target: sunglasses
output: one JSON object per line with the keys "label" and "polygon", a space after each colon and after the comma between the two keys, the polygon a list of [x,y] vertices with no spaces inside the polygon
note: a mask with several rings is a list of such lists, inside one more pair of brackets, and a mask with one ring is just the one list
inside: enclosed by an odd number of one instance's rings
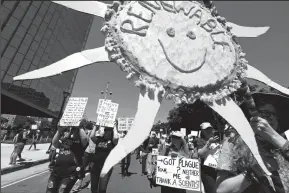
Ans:
{"label": "sunglasses", "polygon": [[266,110],[259,110],[258,112],[260,113],[260,117],[261,116],[264,118],[271,118],[272,116],[276,118],[277,117],[275,112],[271,112]]}

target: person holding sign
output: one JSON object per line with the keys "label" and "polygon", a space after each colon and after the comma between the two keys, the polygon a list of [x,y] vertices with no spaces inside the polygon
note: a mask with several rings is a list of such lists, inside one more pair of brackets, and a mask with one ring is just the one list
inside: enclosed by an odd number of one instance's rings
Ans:
{"label": "person holding sign", "polygon": [[54,158],[55,160],[53,166],[52,164],[51,173],[48,182],[46,193],[56,193],[60,192],[65,193],[69,193],[73,187],[76,181],[84,177],[84,170],[83,166],[82,159],[84,153],[84,149],[87,145],[88,139],[84,130],[77,127],[59,127],[58,130],[54,136],[52,142],[53,146],[60,150]]}
{"label": "person holding sign", "polygon": [[101,126],[99,130],[94,129],[91,134],[91,139],[95,144],[95,152],[93,156],[92,157],[90,168],[91,182],[91,193],[106,193],[107,186],[113,170],[113,168],[102,178],[100,180],[100,173],[107,157],[111,151],[117,144],[119,136],[118,135],[116,123],[114,127],[115,128],[109,127],[102,127]]}
{"label": "person holding sign", "polygon": [[[159,148],[159,155],[162,156],[176,157],[183,158],[193,158],[193,154],[189,150],[188,145],[184,138],[183,134],[179,131],[173,131],[168,137],[165,142],[166,143],[161,144]],[[186,193],[186,190],[165,186],[161,186],[161,193]],[[150,182],[151,188],[152,186],[156,187],[157,186],[156,181],[156,176],[157,168],[155,165],[154,170],[151,174],[148,174],[148,178]]]}

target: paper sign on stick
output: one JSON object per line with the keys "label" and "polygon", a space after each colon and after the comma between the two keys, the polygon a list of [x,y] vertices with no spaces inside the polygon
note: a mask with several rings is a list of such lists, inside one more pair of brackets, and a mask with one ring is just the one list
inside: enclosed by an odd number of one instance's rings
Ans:
{"label": "paper sign on stick", "polygon": [[121,131],[128,131],[132,126],[134,119],[135,118],[118,118],[118,130]]}
{"label": "paper sign on stick", "polygon": [[127,131],[127,119],[125,118],[118,118],[118,131]]}
{"label": "paper sign on stick", "polygon": [[83,97],[70,97],[62,117],[60,121],[60,126],[79,126],[80,123],[83,117],[83,116],[88,99],[89,98]]}
{"label": "paper sign on stick", "polygon": [[108,103],[112,102],[110,101],[112,100],[104,99],[99,99],[98,105],[97,108],[97,112],[98,114],[100,110],[106,101],[107,104]]}
{"label": "paper sign on stick", "polygon": [[176,157],[174,158],[166,156],[159,156],[158,154],[157,159],[157,164],[156,183],[163,186],[173,187],[174,188],[191,190],[196,191],[201,191],[200,167],[200,164],[198,159],[191,159]]}
{"label": "paper sign on stick", "polygon": [[99,111],[96,124],[97,125],[108,127],[114,127],[114,122],[116,118],[117,113],[119,104],[115,103],[108,102],[104,102],[103,105]]}
{"label": "paper sign on stick", "polygon": [[198,136],[198,131],[191,131],[191,135],[196,136]]}

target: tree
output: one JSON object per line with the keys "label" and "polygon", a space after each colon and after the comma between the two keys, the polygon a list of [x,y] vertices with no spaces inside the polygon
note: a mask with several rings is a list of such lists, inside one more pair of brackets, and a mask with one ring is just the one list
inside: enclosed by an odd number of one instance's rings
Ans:
{"label": "tree", "polygon": [[213,125],[216,125],[215,118],[212,110],[206,105],[199,100],[198,100],[193,104],[188,104],[182,103],[176,107],[171,110],[167,119],[169,124],[173,131],[174,130],[178,130],[181,128],[185,128],[188,130],[199,130],[200,124],[204,122],[209,122]]}
{"label": "tree", "polygon": [[48,128],[51,128],[51,122],[46,119],[42,119],[41,122],[40,126],[39,127],[40,131],[41,130]]}
{"label": "tree", "polygon": [[161,128],[162,129],[164,133],[168,133],[170,128],[170,126],[168,122],[164,122],[158,121],[157,123],[153,125],[152,130],[152,131],[159,132],[160,132]]}

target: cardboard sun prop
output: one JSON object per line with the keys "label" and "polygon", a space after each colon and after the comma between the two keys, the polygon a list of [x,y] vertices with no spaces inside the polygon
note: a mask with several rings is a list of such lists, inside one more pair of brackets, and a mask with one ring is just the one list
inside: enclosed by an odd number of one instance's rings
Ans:
{"label": "cardboard sun prop", "polygon": [[140,92],[137,111],[134,124],[124,139],[112,150],[105,163],[101,175],[105,174],[116,164],[143,142],[149,134],[154,122],[155,117],[161,104],[163,98],[173,99],[177,102],[193,103],[197,98],[204,102],[235,128],[248,146],[266,175],[270,175],[259,154],[253,131],[238,105],[228,95],[239,89],[243,90],[244,96],[249,108],[254,114],[254,102],[250,96],[250,92],[246,83],[246,78],[251,78],[262,82],[288,95],[289,90],[275,83],[255,68],[248,65],[240,46],[236,41],[235,37],[256,37],[266,32],[269,27],[245,27],[226,22],[225,18],[219,16],[212,2],[204,1],[204,5],[194,1],[140,1],[114,2],[110,5],[94,1],[57,1],[55,2],[75,10],[105,18],[105,23],[102,29],[106,36],[105,47],[87,50],[73,54],[49,66],[17,76],[14,80],[36,79],[56,75],[66,71],[75,69],[98,62],[105,62],[112,61],[118,64],[122,70],[128,73],[127,78],[135,82],[136,86],[140,87]]}

